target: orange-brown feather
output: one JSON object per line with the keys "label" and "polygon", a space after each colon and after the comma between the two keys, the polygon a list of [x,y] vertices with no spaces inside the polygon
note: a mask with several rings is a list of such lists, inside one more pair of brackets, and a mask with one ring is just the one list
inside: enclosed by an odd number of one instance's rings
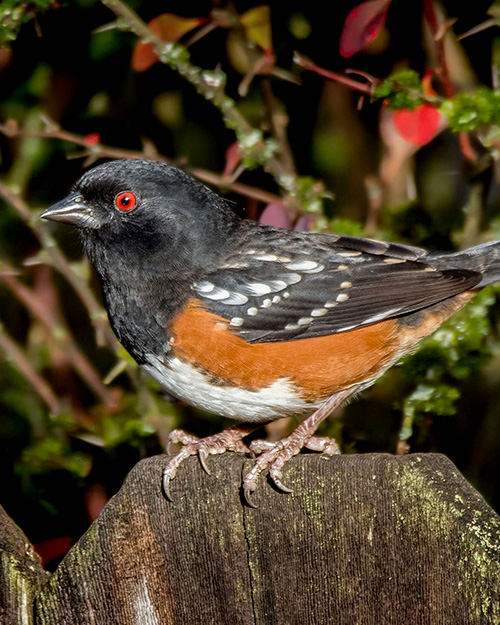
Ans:
{"label": "orange-brown feather", "polygon": [[466,303],[475,293],[467,292],[420,312],[415,324],[407,324],[404,319],[390,319],[346,332],[320,337],[291,341],[251,344],[246,342],[232,331],[227,320],[207,311],[198,300],[194,300],[173,320],[171,342],[175,356],[190,363],[207,374],[218,379],[220,383],[255,390],[266,387],[281,378],[288,378],[294,383],[305,399],[313,401],[325,398],[342,389],[371,380],[406,353],[410,352],[418,341],[432,332],[447,318]]}

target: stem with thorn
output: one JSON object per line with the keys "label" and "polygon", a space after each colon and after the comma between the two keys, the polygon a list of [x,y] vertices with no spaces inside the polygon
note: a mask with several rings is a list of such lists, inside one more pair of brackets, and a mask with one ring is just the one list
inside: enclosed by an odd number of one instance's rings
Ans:
{"label": "stem with thorn", "polygon": [[[424,14],[434,37],[439,63],[441,77],[446,97],[450,99],[455,96],[455,90],[450,77],[445,48],[444,37],[446,31],[440,23],[435,10],[433,0],[423,0],[423,6]],[[475,162],[477,159],[477,155],[471,144],[470,139],[467,133],[461,132],[458,136],[461,150],[464,157],[468,162]]]}
{"label": "stem with thorn", "polygon": [[[132,32],[140,38],[142,42],[150,44],[161,62],[166,64],[193,85],[196,90],[219,110],[226,126],[235,132],[241,153],[261,166],[274,177],[279,186],[292,198],[300,195],[300,179],[296,176],[290,176],[279,149],[279,144],[272,140],[264,138],[261,130],[252,127],[238,109],[236,103],[225,91],[225,75],[219,70],[210,71],[204,70],[190,63],[188,49],[177,43],[166,43],[153,33],[143,21],[122,0],[101,0],[101,2],[117,15],[122,27]],[[318,199],[323,196],[318,192]]]}
{"label": "stem with thorn", "polygon": [[[10,138],[21,137],[36,137],[57,139],[84,147],[85,151],[79,155],[87,158],[85,165],[87,166],[98,160],[105,158],[118,159],[132,158],[136,159],[147,158],[174,165],[182,166],[182,163],[176,163],[173,159],[169,159],[150,148],[142,151],[122,149],[102,144],[89,145],[85,136],[69,132],[60,128],[51,120],[44,118],[46,128],[40,131],[26,131],[15,124],[6,123],[0,125],[0,133]],[[224,190],[233,192],[245,197],[251,198],[264,203],[276,202],[281,200],[280,196],[237,181],[230,181],[226,177],[204,169],[195,167],[182,167],[189,173],[203,182],[215,185]]]}

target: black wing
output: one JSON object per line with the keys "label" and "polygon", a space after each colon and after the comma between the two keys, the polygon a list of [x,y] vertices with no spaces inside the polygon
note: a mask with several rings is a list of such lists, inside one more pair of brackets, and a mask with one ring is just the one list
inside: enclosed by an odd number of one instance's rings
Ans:
{"label": "black wing", "polygon": [[422,309],[469,289],[481,281],[481,273],[461,269],[437,270],[427,263],[425,250],[408,246],[343,236],[290,232],[256,225],[251,227],[234,251],[219,262],[219,266],[191,287],[210,311],[229,320],[231,328],[248,342],[271,342],[316,337],[342,332]]}

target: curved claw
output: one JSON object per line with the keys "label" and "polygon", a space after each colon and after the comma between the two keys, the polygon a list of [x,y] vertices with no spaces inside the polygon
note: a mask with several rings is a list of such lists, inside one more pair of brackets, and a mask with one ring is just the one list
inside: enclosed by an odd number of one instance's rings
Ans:
{"label": "curved claw", "polygon": [[162,483],[163,491],[165,496],[168,501],[173,502],[173,498],[171,494],[170,487],[171,478],[168,472],[165,470],[163,474]]}
{"label": "curved claw", "polygon": [[274,475],[273,475],[271,471],[269,476],[273,483],[278,489],[284,493],[289,494],[293,492],[292,489],[291,489],[287,487],[281,482],[279,477]]}
{"label": "curved claw", "polygon": [[253,502],[251,499],[251,496],[254,491],[245,485],[244,484],[242,488],[243,494],[243,499],[244,501],[250,508],[257,509],[257,507]]}
{"label": "curved claw", "polygon": [[198,457],[201,465],[206,474],[209,475],[211,474],[207,464],[206,461],[208,457],[208,453],[204,448],[200,448],[198,451]]}

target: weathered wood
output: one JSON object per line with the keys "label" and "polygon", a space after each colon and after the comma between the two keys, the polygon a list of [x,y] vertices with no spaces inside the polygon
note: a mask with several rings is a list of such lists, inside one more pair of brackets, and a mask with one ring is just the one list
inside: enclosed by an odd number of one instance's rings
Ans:
{"label": "weathered wood", "polygon": [[0,625],[31,625],[34,621],[33,604],[35,596],[41,587],[49,578],[49,574],[43,571],[40,559],[23,533],[6,514],[4,510],[0,505]]}
{"label": "weathered wood", "polygon": [[172,485],[174,503],[167,502],[159,489],[165,457],[147,459],[135,467],[121,489],[59,567],[39,595],[36,607],[37,623],[42,624],[214,624],[247,625],[251,624],[422,625],[500,624],[500,519],[443,455],[413,455],[402,457],[383,455],[340,456],[327,459],[313,454],[296,457],[285,468],[284,483],[294,487],[293,495],[280,494],[263,482],[255,495],[256,510],[243,506],[238,492],[242,474],[252,463],[234,454],[208,458],[213,475],[206,476],[195,458],[183,464]]}

